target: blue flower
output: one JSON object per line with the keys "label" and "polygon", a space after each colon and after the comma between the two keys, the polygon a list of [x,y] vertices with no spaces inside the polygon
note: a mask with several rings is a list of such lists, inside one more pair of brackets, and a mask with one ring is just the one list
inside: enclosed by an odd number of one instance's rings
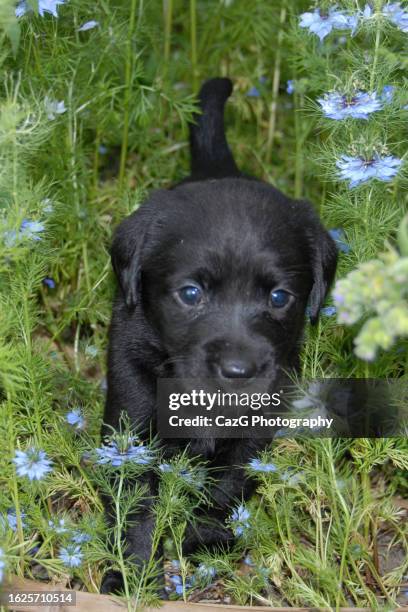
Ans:
{"label": "blue flower", "polygon": [[55,518],[54,519],[50,519],[48,522],[48,526],[49,526],[51,530],[58,534],[60,534],[65,533],[69,531],[65,524],[65,519],[63,518],[59,519]]}
{"label": "blue flower", "polygon": [[41,237],[37,234],[39,234],[45,230],[44,224],[36,221],[32,221],[28,219],[24,219],[21,224],[18,232],[11,230],[4,233],[4,239],[6,246],[10,248],[19,242],[25,239],[35,241],[41,240]]}
{"label": "blue flower", "polygon": [[[51,13],[54,17],[58,17],[57,10],[58,5],[64,4],[65,0],[38,0],[38,9],[40,16],[44,16],[44,13]],[[30,7],[25,0],[19,3],[15,11],[16,17],[20,17],[24,15],[28,12],[32,11],[31,5]]]}
{"label": "blue flower", "polygon": [[231,527],[235,536],[242,536],[244,532],[249,526],[250,511],[241,503],[232,513],[230,519],[232,524]]}
{"label": "blue flower", "polygon": [[[175,588],[175,593],[179,595],[183,595],[183,582],[181,576],[177,574],[174,574],[169,577],[170,581]],[[192,576],[191,578],[187,578],[185,581],[185,588],[188,589],[192,587],[194,581]]]}
{"label": "blue flower", "polygon": [[[17,516],[15,510],[10,509],[5,516],[0,517],[0,525],[6,527],[7,523],[10,528],[15,532],[17,529]],[[23,512],[20,513],[22,527],[25,529],[26,525],[23,519],[27,517],[27,514]]]}
{"label": "blue flower", "polygon": [[175,586],[182,585],[182,580],[181,576],[177,574],[174,574],[170,576],[170,580]]}
{"label": "blue flower", "polygon": [[277,470],[277,466],[272,463],[265,463],[255,458],[250,460],[249,465],[253,470],[261,472],[276,472]]}
{"label": "blue flower", "polygon": [[46,474],[52,470],[52,461],[48,459],[45,451],[30,447],[25,451],[17,450],[13,461],[17,467],[16,471],[19,476],[27,476],[31,480],[41,480]]}
{"label": "blue flower", "polygon": [[326,306],[328,307],[324,307],[320,310],[320,314],[324,316],[331,317],[335,315],[337,311],[335,306]]}
{"label": "blue flower", "polygon": [[309,31],[316,34],[321,41],[334,29],[341,29],[339,30],[351,29],[353,33],[358,23],[358,17],[346,15],[338,10],[334,7],[331,7],[327,13],[316,9],[312,12],[306,12],[300,15],[300,27],[309,29]]}
{"label": "blue flower", "polygon": [[[337,311],[336,310],[335,306],[328,306],[320,309],[319,314],[320,315],[330,317],[335,315]],[[306,306],[306,315],[309,316],[311,315],[311,311],[310,306]]]}
{"label": "blue flower", "polygon": [[390,103],[392,100],[394,94],[395,88],[394,86],[388,85],[383,87],[381,98],[384,103]]}
{"label": "blue flower", "polygon": [[42,200],[41,205],[42,203],[44,213],[45,213],[49,214],[53,212],[54,208],[52,200],[50,198],[46,198]]}
{"label": "blue flower", "polygon": [[5,559],[5,555],[3,550],[4,549],[0,548],[0,584],[3,580],[5,567],[6,567]]}
{"label": "blue flower", "polygon": [[108,150],[108,149],[105,145],[101,144],[98,149],[99,153],[102,155],[103,155],[107,154]]}
{"label": "blue flower", "polygon": [[81,409],[79,408],[75,408],[66,414],[65,418],[66,422],[78,430],[83,429],[85,425],[85,420]]}
{"label": "blue flower", "polygon": [[295,90],[295,84],[294,80],[288,80],[286,90],[288,94],[293,94]]}
{"label": "blue flower", "polygon": [[[260,97],[261,94],[260,93],[259,89],[255,86],[254,86],[250,88],[246,95],[249,97]],[[261,76],[258,80],[261,85],[263,85],[266,81],[267,80],[265,76]]]}
{"label": "blue flower", "polygon": [[398,170],[402,163],[401,159],[391,156],[386,156],[382,157],[376,154],[369,160],[359,157],[355,157],[344,154],[336,164],[340,171],[340,178],[344,180],[349,180],[349,187],[352,188],[370,180],[374,178],[386,182],[390,181],[398,172]]}
{"label": "blue flower", "polygon": [[350,253],[350,247],[347,243],[346,244],[344,231],[340,228],[336,228],[329,230],[329,234],[333,239],[339,251],[346,253]]}
{"label": "blue flower", "polygon": [[[175,473],[188,483],[193,484],[194,482],[194,476],[191,470],[187,468],[178,468],[174,466],[167,463],[159,464],[160,471],[167,473]],[[199,481],[197,484],[201,484]]]}
{"label": "blue flower", "polygon": [[288,468],[287,472],[283,472],[281,476],[281,480],[285,482],[290,486],[294,486],[298,484],[302,479],[302,475],[303,474],[299,473],[298,474],[294,473],[292,468]]}
{"label": "blue flower", "polygon": [[358,91],[351,96],[347,96],[337,92],[327,93],[323,98],[317,98],[325,116],[337,120],[341,120],[350,117],[360,119],[368,119],[369,114],[382,109],[381,101],[377,97],[376,93],[369,93]]}
{"label": "blue flower", "polygon": [[90,357],[94,358],[96,357],[98,353],[98,349],[96,346],[92,345],[88,345],[85,349],[85,354]]}
{"label": "blue flower", "polygon": [[62,101],[53,100],[47,97],[45,97],[44,103],[48,119],[53,121],[56,117],[56,115],[64,114],[66,111],[65,103],[62,99]]}
{"label": "blue flower", "polygon": [[260,93],[258,89],[254,86],[252,86],[249,91],[248,91],[246,95],[249,97],[259,97],[260,95]]}
{"label": "blue flower", "polygon": [[78,531],[74,531],[72,535],[72,541],[77,544],[81,544],[89,542],[91,540],[91,536],[87,533]]}
{"label": "blue flower", "polygon": [[45,226],[41,223],[36,221],[32,221],[24,219],[21,225],[20,229],[20,233],[22,237],[30,239],[36,241],[41,240],[41,237],[37,235],[45,230]]}
{"label": "blue flower", "polygon": [[386,4],[382,9],[382,14],[387,18],[395,25],[404,32],[408,34],[408,12],[404,10],[401,6],[399,2]]}
{"label": "blue flower", "polygon": [[198,577],[203,580],[210,581],[216,576],[216,572],[215,568],[211,566],[204,563],[200,563],[196,571]]}
{"label": "blue flower", "polygon": [[89,20],[91,21],[86,22],[81,26],[77,29],[78,32],[91,30],[92,29],[99,26],[99,22],[94,20]]}
{"label": "blue flower", "polygon": [[79,545],[67,545],[67,547],[61,548],[58,556],[64,564],[68,567],[73,568],[78,567],[82,564],[83,554]]}
{"label": "blue flower", "polygon": [[130,436],[125,439],[119,438],[121,439],[113,440],[107,445],[103,445],[95,450],[98,457],[97,464],[109,464],[116,468],[127,462],[134,463],[140,465],[148,465],[153,459],[151,452],[148,448],[142,445],[135,446],[133,443],[134,437]]}
{"label": "blue flower", "polygon": [[55,280],[50,277],[46,277],[42,280],[42,284],[46,286],[50,289],[54,289],[56,286]]}
{"label": "blue flower", "polygon": [[246,565],[251,566],[249,567],[255,566],[255,564],[252,559],[250,555],[249,554],[243,559],[243,563]]}

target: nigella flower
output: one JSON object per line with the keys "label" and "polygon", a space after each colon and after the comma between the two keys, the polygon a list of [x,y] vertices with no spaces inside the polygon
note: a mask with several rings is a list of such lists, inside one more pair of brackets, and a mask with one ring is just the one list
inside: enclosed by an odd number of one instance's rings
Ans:
{"label": "nigella flower", "polygon": [[75,531],[72,535],[72,541],[77,544],[81,544],[89,542],[91,540],[91,536],[85,532]]}
{"label": "nigella flower", "polygon": [[[260,97],[260,95],[261,95],[259,90],[256,86],[252,86],[254,87],[251,87],[247,93],[246,92],[247,97]],[[265,76],[262,76],[258,79],[260,84],[263,85],[266,81],[267,80]]]}
{"label": "nigella flower", "polygon": [[345,236],[344,231],[340,228],[336,228],[329,230],[329,234],[333,239],[339,251],[346,253],[350,253],[350,247],[345,240]]}
{"label": "nigella flower", "polygon": [[336,9],[336,7],[331,7],[327,13],[316,8],[313,12],[306,12],[300,15],[300,27],[309,29],[309,31],[316,34],[321,41],[334,29],[338,29],[342,30],[347,29],[352,29],[352,34],[357,26],[358,20],[357,15],[353,16],[347,15]]}
{"label": "nigella flower", "polygon": [[295,90],[295,84],[294,80],[291,79],[287,81],[287,85],[286,90],[288,94],[293,94]]}
{"label": "nigella flower", "polygon": [[243,563],[251,567],[255,566],[255,564],[252,559],[250,555],[248,553],[244,559],[243,558]]}
{"label": "nigella flower", "polygon": [[253,470],[261,472],[276,472],[277,468],[275,464],[262,462],[261,460],[254,458],[249,461],[249,465]]}
{"label": "nigella flower", "polygon": [[25,219],[22,223],[20,228],[20,232],[23,237],[31,239],[37,241],[41,239],[41,237],[37,235],[45,230],[44,225],[37,221],[32,221]]}
{"label": "nigella flower", "polygon": [[320,313],[320,314],[324,316],[331,317],[335,315],[337,311],[335,306],[329,306],[321,308]]}
{"label": "nigella flower", "polygon": [[[324,316],[331,317],[335,315],[337,311],[335,306],[328,306],[320,309],[319,314],[319,315]],[[306,315],[309,316],[311,315],[311,311],[310,306],[306,306]]]}
{"label": "nigella flower", "polygon": [[248,96],[246,97],[259,97],[260,95],[260,93],[256,86],[252,86],[248,91],[246,95]]}
{"label": "nigella flower", "polygon": [[99,22],[94,20],[91,20],[85,23],[77,29],[78,32],[91,30],[92,29],[99,26]]}
{"label": "nigella flower", "polygon": [[52,470],[52,461],[48,459],[45,451],[31,447],[25,451],[17,450],[13,461],[17,467],[16,469],[18,476],[27,476],[31,480],[41,480],[46,474]]}
{"label": "nigella flower", "polygon": [[4,233],[4,240],[7,247],[11,247],[25,239],[33,241],[38,241],[42,238],[38,235],[46,229],[43,224],[36,221],[32,221],[28,219],[24,219],[21,224],[19,231],[11,230]]}
{"label": "nigella flower", "polygon": [[62,99],[62,101],[53,100],[46,96],[44,100],[44,104],[46,111],[48,120],[54,120],[56,117],[56,115],[64,114],[66,111],[65,103]]}
{"label": "nigella flower", "polygon": [[68,545],[65,547],[61,548],[58,556],[64,564],[68,567],[73,568],[78,567],[82,564],[83,554],[79,545]]}
{"label": "nigella flower", "polygon": [[244,504],[240,504],[232,513],[230,519],[232,524],[231,527],[233,531],[234,535],[239,536],[243,535],[244,531],[249,527],[249,522],[250,514],[249,509],[245,508]]}
{"label": "nigella flower", "polygon": [[96,357],[98,353],[98,349],[96,346],[92,345],[88,345],[85,349],[85,353],[86,355],[91,357],[94,358]]}
{"label": "nigella flower", "polygon": [[4,549],[0,548],[0,584],[3,580],[5,567],[6,567],[5,559],[5,555],[3,550]]}
{"label": "nigella flower", "polygon": [[66,414],[65,418],[66,422],[78,430],[83,429],[85,425],[85,420],[81,409],[79,408],[75,408]]}
{"label": "nigella flower", "polygon": [[140,465],[148,465],[153,459],[151,452],[148,448],[142,445],[135,446],[133,443],[135,439],[134,436],[119,436],[114,440],[110,441],[107,445],[103,445],[95,450],[98,457],[97,464],[109,464],[116,468],[127,462],[134,463]]}
{"label": "nigella flower", "polygon": [[369,114],[382,109],[382,105],[375,92],[371,93],[359,91],[350,96],[336,92],[328,93],[323,97],[317,99],[326,117],[337,120],[341,120],[350,117],[360,119],[368,119]]}
{"label": "nigella flower", "polygon": [[370,180],[374,178],[386,182],[390,181],[398,172],[398,170],[402,163],[401,159],[391,156],[386,156],[382,157],[376,153],[371,159],[365,159],[362,157],[355,157],[344,154],[336,164],[340,171],[340,179],[349,180],[349,187],[352,188]]}
{"label": "nigella flower", "polygon": [[42,203],[44,213],[45,213],[49,214],[53,212],[54,208],[52,200],[50,198],[46,198],[42,200],[41,205]]}
{"label": "nigella flower", "polygon": [[382,91],[381,98],[385,103],[390,103],[392,100],[394,93],[395,87],[390,85],[386,85],[388,86],[384,86]]}
{"label": "nigella flower", "polygon": [[302,473],[293,473],[293,471],[290,467],[286,472],[283,472],[281,476],[281,480],[285,482],[290,486],[294,486],[301,482],[302,478]]}
{"label": "nigella flower", "polygon": [[65,524],[65,519],[63,518],[59,519],[55,518],[48,521],[48,525],[52,531],[53,531],[57,534],[60,534],[65,533],[69,531]]}
{"label": "nigella flower", "polygon": [[42,284],[46,286],[50,289],[55,289],[56,285],[55,280],[50,277],[46,277],[42,280]]}
{"label": "nigella flower", "polygon": [[[15,510],[10,509],[5,516],[0,517],[0,524],[6,527],[7,524],[14,532],[17,530],[17,516]],[[26,525],[23,519],[27,517],[27,514],[23,512],[20,513],[22,527],[25,529]]]}
{"label": "nigella flower", "polygon": [[196,571],[198,577],[203,580],[209,581],[213,579],[216,575],[216,571],[214,567],[211,566],[204,563],[200,563]]}
{"label": "nigella flower", "polygon": [[174,466],[167,463],[159,464],[160,471],[167,473],[172,472],[176,474],[189,483],[192,484],[194,481],[193,473],[187,468],[178,468]]}
{"label": "nigella flower", "polygon": [[[175,590],[176,594],[181,595],[183,594],[183,582],[181,576],[177,574],[174,574],[169,577],[170,581],[175,588]],[[194,577],[190,577],[185,579],[185,588],[188,589],[192,587],[194,582]]]}
{"label": "nigella flower", "polygon": [[[40,16],[44,16],[44,13],[51,13],[54,17],[58,17],[57,10],[58,5],[64,4],[65,0],[38,0],[38,9]],[[19,3],[15,11],[16,17],[20,17],[24,15],[28,12],[32,11],[32,9],[25,0]]]}
{"label": "nigella flower", "polygon": [[400,2],[386,4],[382,9],[382,14],[401,30],[406,33],[408,32],[408,12],[402,8]]}

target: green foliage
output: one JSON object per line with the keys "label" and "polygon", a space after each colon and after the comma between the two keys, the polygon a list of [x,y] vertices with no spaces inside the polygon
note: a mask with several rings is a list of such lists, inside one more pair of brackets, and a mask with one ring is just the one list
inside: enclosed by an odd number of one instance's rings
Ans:
{"label": "green foliage", "polygon": [[[376,14],[355,32],[333,32],[323,41],[298,26],[299,14],[310,8],[306,0],[283,2],[228,0],[99,2],[72,0],[58,6],[58,18],[33,11],[16,20],[12,0],[0,0],[0,60],[3,71],[0,102],[0,513],[16,512],[15,531],[4,520],[0,526],[0,547],[6,554],[7,572],[39,578],[75,578],[91,591],[98,591],[104,570],[111,564],[125,573],[129,609],[137,603],[158,601],[153,587],[159,570],[154,558],[139,570],[127,559],[120,532],[147,493],[141,485],[130,491],[123,485],[132,470],[128,465],[116,471],[83,458],[100,445],[106,341],[114,286],[109,257],[112,230],[124,216],[135,210],[151,189],[168,187],[188,173],[187,123],[196,107],[195,94],[201,81],[216,74],[232,76],[236,87],[227,111],[228,136],[239,166],[294,196],[310,198],[328,228],[343,228],[351,251],[340,255],[338,275],[341,284],[358,277],[347,290],[347,300],[358,300],[358,318],[366,319],[376,311],[362,295],[371,288],[361,271],[377,260],[378,278],[390,279],[386,299],[402,309],[401,322],[406,320],[406,291],[396,274],[406,259],[406,231],[400,230],[399,259],[393,242],[407,207],[405,166],[390,184],[373,181],[352,190],[338,178],[335,164],[341,155],[385,150],[405,160],[406,35],[380,16],[383,0],[375,1]],[[407,447],[405,439],[340,441],[277,441],[263,459],[275,462],[278,472],[259,475],[259,492],[250,504],[251,526],[231,550],[202,551],[193,559],[182,558],[182,536],[196,509],[211,503],[209,490],[214,473],[183,455],[174,459],[171,472],[161,472],[158,448],[152,443],[161,484],[154,508],[157,519],[154,548],[164,535],[167,553],[179,559],[185,598],[190,575],[198,563],[214,566],[223,591],[238,603],[327,606],[356,604],[375,608],[379,602],[394,606],[406,572],[406,524],[390,496],[407,491]],[[370,364],[352,354],[355,331],[324,315],[316,328],[307,327],[301,367],[305,376],[406,376],[406,341],[393,346],[389,339],[369,345],[382,348]],[[316,99],[333,89],[350,94],[356,87],[380,93],[386,84],[395,88],[391,103],[365,120],[336,121],[324,118]],[[38,482],[16,475],[15,451],[32,445],[45,451],[53,463],[53,471]],[[76,529],[92,538],[80,546],[83,555],[79,567],[67,567],[59,556]],[[402,556],[392,569],[377,564],[385,531]],[[113,527],[104,521],[101,498],[104,493],[114,497],[116,513]],[[83,431],[66,423],[66,413],[80,407],[86,420]],[[50,529],[49,520],[65,518],[70,534]],[[344,0],[339,8],[355,11],[358,3]],[[294,79],[295,94],[286,94],[286,80]],[[81,32],[80,26],[93,19],[99,25]],[[191,482],[180,476],[182,469],[193,475]],[[253,564],[241,564],[249,550]],[[392,245],[382,259],[385,242]],[[247,95],[254,86],[260,95]],[[198,580],[195,588],[208,588]]]}
{"label": "green foliage", "polygon": [[368,318],[355,339],[355,352],[362,359],[373,360],[379,347],[387,351],[398,338],[406,338],[408,334],[408,257],[402,257],[393,249],[379,258],[362,264],[345,278],[337,282],[335,293],[335,298],[339,308],[339,320],[349,325],[353,324],[363,317]]}

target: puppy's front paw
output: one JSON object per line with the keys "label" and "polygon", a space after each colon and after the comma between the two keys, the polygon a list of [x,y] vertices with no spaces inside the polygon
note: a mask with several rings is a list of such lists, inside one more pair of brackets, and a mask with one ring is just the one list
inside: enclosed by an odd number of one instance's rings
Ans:
{"label": "puppy's front paw", "polygon": [[100,589],[100,594],[122,594],[124,587],[123,577],[120,571],[109,570],[103,577]]}

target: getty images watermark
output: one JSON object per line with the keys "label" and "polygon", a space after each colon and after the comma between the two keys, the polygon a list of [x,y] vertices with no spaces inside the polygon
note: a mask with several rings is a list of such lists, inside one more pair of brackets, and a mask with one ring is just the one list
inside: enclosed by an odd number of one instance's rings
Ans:
{"label": "getty images watermark", "polygon": [[[170,411],[178,411],[183,408],[198,408],[207,411],[218,411],[224,408],[236,410],[243,409],[249,409],[254,412],[262,409],[279,408],[282,404],[282,397],[283,391],[274,393],[262,392],[224,392],[219,389],[214,392],[209,392],[202,389],[193,389],[188,392],[171,392],[168,397],[168,407]],[[246,428],[251,427],[282,428],[296,429],[301,427],[310,429],[323,428],[329,429],[333,423],[334,418],[325,418],[320,415],[308,418],[292,417],[287,417],[279,415],[267,417],[263,414],[249,414],[245,413],[234,416],[224,413],[212,417],[200,414],[186,416],[170,415],[168,419],[169,426],[174,428],[187,427],[197,428],[228,427]]]}
{"label": "getty images watermark", "polygon": [[274,438],[278,436],[358,437],[378,437],[407,436],[408,383],[395,379],[384,380],[368,379],[324,379],[298,382],[290,381],[277,388],[269,380],[241,381],[226,388],[220,388],[217,381],[196,379],[185,380],[173,379],[159,379],[157,389],[157,420],[159,437],[164,438]]}

